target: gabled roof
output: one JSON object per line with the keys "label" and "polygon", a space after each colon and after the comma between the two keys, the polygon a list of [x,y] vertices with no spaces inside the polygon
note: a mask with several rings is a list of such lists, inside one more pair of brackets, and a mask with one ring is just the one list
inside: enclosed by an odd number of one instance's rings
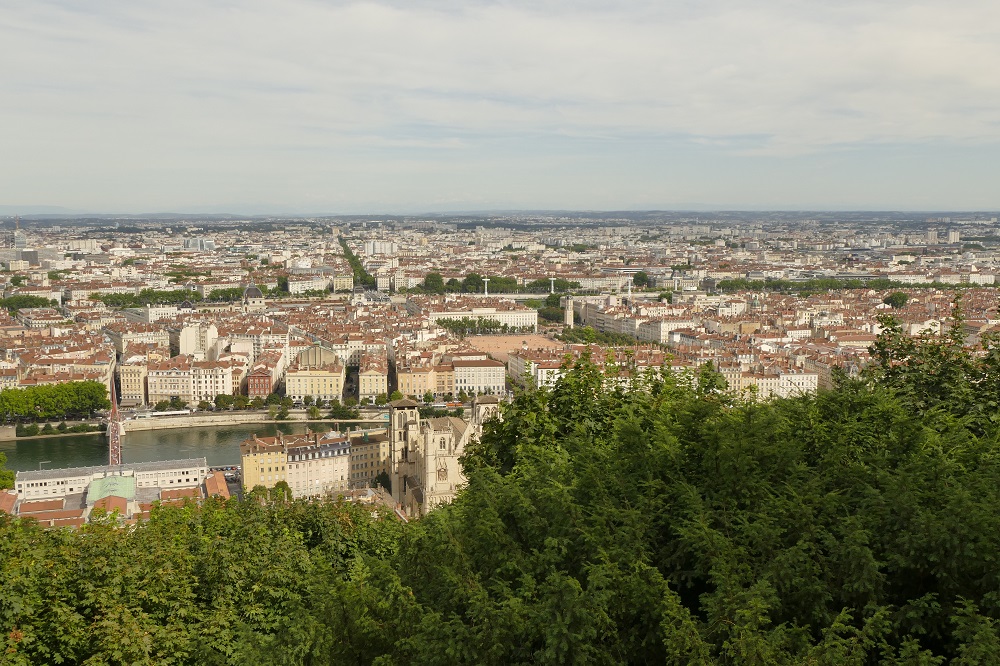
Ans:
{"label": "gabled roof", "polygon": [[395,409],[402,408],[412,408],[419,407],[418,403],[412,400],[407,398],[403,398],[395,401],[390,402],[391,407]]}

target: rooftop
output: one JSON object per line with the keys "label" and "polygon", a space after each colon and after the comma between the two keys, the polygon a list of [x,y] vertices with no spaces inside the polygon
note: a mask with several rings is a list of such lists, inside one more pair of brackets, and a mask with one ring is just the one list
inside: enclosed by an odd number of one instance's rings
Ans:
{"label": "rooftop", "polygon": [[166,471],[180,468],[197,467],[207,467],[207,460],[203,457],[199,458],[160,461],[129,463],[118,466],[99,466],[21,471],[17,472],[17,482],[28,481],[41,481],[64,478],[68,476],[92,476],[96,474],[111,475],[126,472],[145,472]]}

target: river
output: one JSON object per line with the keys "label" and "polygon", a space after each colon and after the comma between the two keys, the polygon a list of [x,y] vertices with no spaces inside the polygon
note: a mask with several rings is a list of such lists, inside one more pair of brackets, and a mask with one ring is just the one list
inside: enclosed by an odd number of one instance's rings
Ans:
{"label": "river", "polygon": [[[334,424],[312,423],[258,423],[223,426],[180,428],[127,432],[122,439],[122,456],[125,463],[205,457],[210,466],[236,465],[240,463],[239,443],[255,433],[261,436],[273,436],[278,431],[287,434],[301,434],[308,428],[312,431],[323,432],[330,430]],[[108,460],[108,444],[104,433],[46,438],[0,441],[0,452],[7,455],[7,468],[19,471],[39,469],[40,465],[47,469],[86,466],[106,465]]]}

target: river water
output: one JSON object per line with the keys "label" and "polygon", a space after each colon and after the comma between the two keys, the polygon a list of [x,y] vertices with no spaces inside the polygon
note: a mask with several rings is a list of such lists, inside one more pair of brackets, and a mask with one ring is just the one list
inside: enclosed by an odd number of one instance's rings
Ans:
{"label": "river water", "polygon": [[[210,466],[236,465],[240,463],[239,443],[255,433],[262,437],[273,436],[279,431],[285,434],[300,434],[307,431],[325,432],[333,428],[334,424],[312,423],[259,423],[224,426],[180,428],[127,432],[122,439],[122,456],[125,463],[205,457]],[[7,468],[19,471],[39,469],[40,465],[47,469],[87,466],[106,465],[108,460],[108,447],[106,435],[94,434],[8,441],[0,441],[0,452],[7,455]]]}

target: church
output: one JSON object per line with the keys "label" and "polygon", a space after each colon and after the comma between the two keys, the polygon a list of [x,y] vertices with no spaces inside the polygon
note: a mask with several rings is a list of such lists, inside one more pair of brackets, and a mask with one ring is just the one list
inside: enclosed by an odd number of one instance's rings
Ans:
{"label": "church", "polygon": [[407,398],[390,402],[391,411],[390,446],[394,472],[392,483],[393,498],[407,516],[423,516],[438,505],[451,502],[459,488],[466,483],[459,461],[468,443],[481,435],[484,423],[490,419],[499,416],[499,400],[495,395],[478,396],[473,403],[470,422],[454,416],[421,419],[418,403]]}
{"label": "church", "polygon": [[263,294],[259,288],[252,282],[243,290],[242,305],[242,309],[243,313],[265,312],[267,308]]}

